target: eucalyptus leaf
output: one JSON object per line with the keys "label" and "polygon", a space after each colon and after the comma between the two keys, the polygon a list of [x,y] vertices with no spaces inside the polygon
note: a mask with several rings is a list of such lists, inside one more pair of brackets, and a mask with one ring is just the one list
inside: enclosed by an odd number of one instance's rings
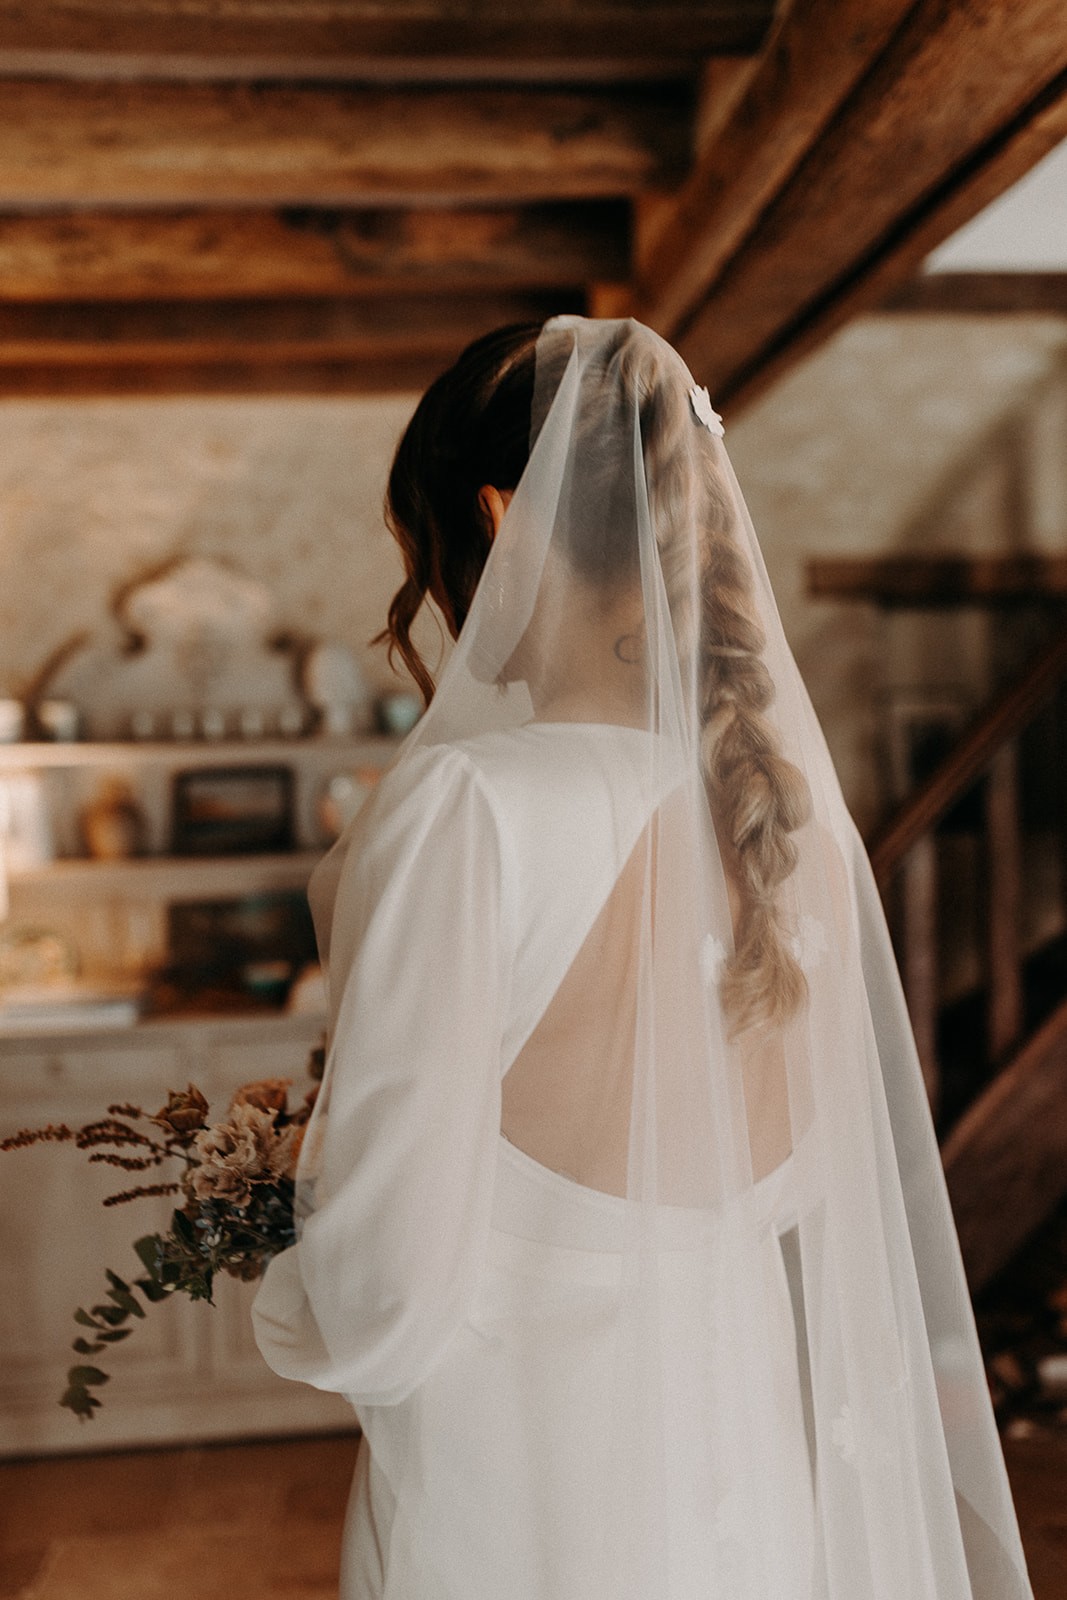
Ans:
{"label": "eucalyptus leaf", "polygon": [[150,1303],[157,1303],[162,1300],[169,1298],[170,1292],[158,1279],[137,1279],[136,1286]]}
{"label": "eucalyptus leaf", "polygon": [[93,1410],[99,1408],[101,1404],[100,1400],[90,1394],[84,1386],[78,1385],[70,1385],[64,1392],[58,1404],[70,1410],[83,1421],[91,1419]]}
{"label": "eucalyptus leaf", "polygon": [[136,1299],[125,1286],[121,1289],[113,1286],[108,1290],[108,1294],[127,1315],[134,1315],[140,1318],[144,1318],[146,1314],[144,1309]]}
{"label": "eucalyptus leaf", "polygon": [[101,1385],[109,1381],[109,1376],[100,1369],[93,1366],[76,1366],[69,1369],[68,1374],[68,1382],[72,1387]]}
{"label": "eucalyptus leaf", "polygon": [[182,1211],[176,1210],[172,1214],[171,1224],[173,1233],[185,1245],[194,1250],[198,1249],[198,1242],[193,1224]]}
{"label": "eucalyptus leaf", "polygon": [[[145,1268],[153,1280],[158,1280],[160,1258],[162,1247],[162,1239],[156,1234],[141,1237],[135,1241],[133,1248]],[[144,1287],[139,1283],[138,1287]]]}
{"label": "eucalyptus leaf", "polygon": [[110,1327],[116,1326],[125,1321],[128,1313],[123,1309],[114,1305],[102,1304],[93,1307],[93,1314]]}

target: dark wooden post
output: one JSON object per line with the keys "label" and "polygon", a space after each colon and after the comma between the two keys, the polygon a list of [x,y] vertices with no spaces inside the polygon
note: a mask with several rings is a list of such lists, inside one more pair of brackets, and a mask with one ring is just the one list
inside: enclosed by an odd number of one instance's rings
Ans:
{"label": "dark wooden post", "polygon": [[1018,790],[1018,742],[1013,739],[1005,743],[992,759],[985,785],[985,825],[988,867],[987,892],[987,944],[989,979],[988,1010],[989,1056],[998,1065],[1021,1037],[1023,1017],[1020,928],[1022,869]]}
{"label": "dark wooden post", "polygon": [[932,1113],[936,1121],[940,1103],[940,1077],[937,1053],[938,971],[937,946],[938,922],[937,893],[937,848],[935,834],[929,830],[912,845],[902,862],[903,980],[909,1011]]}

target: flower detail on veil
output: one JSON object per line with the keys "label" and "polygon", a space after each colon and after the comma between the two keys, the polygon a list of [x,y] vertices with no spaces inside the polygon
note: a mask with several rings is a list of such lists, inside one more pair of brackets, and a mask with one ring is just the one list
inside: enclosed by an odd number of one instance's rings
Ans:
{"label": "flower detail on veil", "polygon": [[701,948],[701,974],[706,984],[715,984],[719,982],[728,954],[722,940],[710,933],[705,936]]}
{"label": "flower detail on veil", "polygon": [[847,1403],[842,1405],[838,1414],[833,1420],[831,1429],[833,1445],[842,1460],[846,1462],[854,1461],[858,1452],[858,1447],[855,1424],[851,1407]]}
{"label": "flower detail on veil", "polygon": [[824,957],[828,953],[829,947],[825,926],[820,920],[806,913],[801,918],[797,935],[790,940],[791,951],[803,971],[808,972],[821,965]]}
{"label": "flower detail on veil", "polygon": [[721,416],[713,410],[708,389],[702,386],[695,386],[689,390],[689,399],[696,418],[702,424],[714,435],[720,437],[724,436],[724,428]]}

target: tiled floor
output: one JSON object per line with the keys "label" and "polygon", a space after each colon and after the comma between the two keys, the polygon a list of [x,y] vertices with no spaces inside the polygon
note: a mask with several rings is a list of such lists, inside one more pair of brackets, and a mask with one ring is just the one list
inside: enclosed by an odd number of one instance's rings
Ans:
{"label": "tiled floor", "polygon": [[[353,1438],[326,1439],[0,1464],[0,1598],[16,1600],[335,1600],[341,1523],[355,1451]],[[1067,1600],[1067,1436],[1009,1440],[1006,1449],[1037,1600]]]}

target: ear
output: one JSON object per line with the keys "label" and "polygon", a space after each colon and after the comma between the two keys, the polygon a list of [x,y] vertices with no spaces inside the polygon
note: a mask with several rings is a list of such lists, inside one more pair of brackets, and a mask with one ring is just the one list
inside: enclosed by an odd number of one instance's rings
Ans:
{"label": "ear", "polygon": [[491,539],[495,539],[507,508],[512,498],[513,491],[507,490],[501,491],[488,483],[479,490],[478,503],[487,520]]}

